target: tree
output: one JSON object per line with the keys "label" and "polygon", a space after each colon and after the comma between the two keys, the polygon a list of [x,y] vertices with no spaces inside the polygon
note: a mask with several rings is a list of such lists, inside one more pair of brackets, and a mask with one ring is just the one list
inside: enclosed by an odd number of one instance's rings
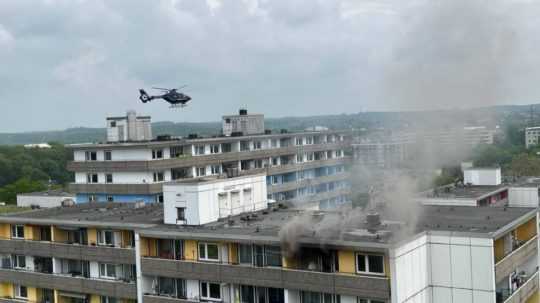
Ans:
{"label": "tree", "polygon": [[33,181],[27,178],[21,178],[14,183],[7,185],[0,189],[0,201],[5,202],[9,204],[13,204],[16,203],[16,198],[17,194],[21,193],[25,193],[45,190],[46,188],[45,184],[41,182],[37,181]]}
{"label": "tree", "polygon": [[534,156],[532,156],[526,153],[521,153],[513,158],[509,166],[510,173],[515,176],[536,176],[540,175],[540,159]]}

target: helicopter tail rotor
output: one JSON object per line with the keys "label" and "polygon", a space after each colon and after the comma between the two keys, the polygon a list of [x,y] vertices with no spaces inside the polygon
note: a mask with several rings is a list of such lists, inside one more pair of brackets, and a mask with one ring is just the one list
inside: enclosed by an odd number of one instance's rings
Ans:
{"label": "helicopter tail rotor", "polygon": [[140,92],[140,96],[139,99],[144,103],[148,102],[153,99],[152,97],[148,95],[144,89],[140,89],[139,92]]}

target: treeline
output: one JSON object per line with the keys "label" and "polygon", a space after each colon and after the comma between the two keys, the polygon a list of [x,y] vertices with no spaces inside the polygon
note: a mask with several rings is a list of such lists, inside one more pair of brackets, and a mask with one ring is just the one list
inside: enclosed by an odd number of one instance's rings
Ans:
{"label": "treeline", "polygon": [[62,144],[56,143],[50,143],[51,148],[25,148],[22,146],[0,146],[0,202],[12,203],[16,203],[16,194],[21,193],[45,190],[50,186],[58,188],[63,186],[72,180],[72,174],[66,170],[66,164],[72,157],[72,153],[67,150]]}

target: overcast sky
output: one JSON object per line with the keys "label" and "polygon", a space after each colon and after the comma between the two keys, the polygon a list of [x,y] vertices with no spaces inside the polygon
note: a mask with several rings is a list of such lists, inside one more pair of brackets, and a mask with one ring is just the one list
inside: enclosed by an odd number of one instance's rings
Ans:
{"label": "overcast sky", "polygon": [[[59,129],[81,126],[104,126],[104,116],[122,114],[128,109],[151,115],[154,121],[218,121],[222,114],[236,112],[239,106],[274,117],[304,115],[351,113],[367,110],[407,110],[441,108],[459,108],[479,105],[540,103],[540,1],[504,0],[380,0],[163,0],[159,1],[109,0],[1,0],[0,8],[0,132]],[[188,84],[186,91],[193,99],[188,108],[172,110],[160,100],[144,105],[138,100],[138,88],[174,87]]]}

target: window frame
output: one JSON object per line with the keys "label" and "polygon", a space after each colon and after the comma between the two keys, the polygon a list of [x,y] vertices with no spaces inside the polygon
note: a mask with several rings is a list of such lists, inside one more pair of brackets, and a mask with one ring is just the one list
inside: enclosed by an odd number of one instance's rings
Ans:
{"label": "window frame", "polygon": [[[213,262],[220,262],[221,253],[220,252],[220,247],[218,243],[208,242],[199,242],[198,245],[198,258],[200,261]],[[214,245],[216,246],[218,255],[217,254],[217,259],[209,258],[208,255],[208,247],[213,245]],[[201,246],[205,247],[204,248],[204,256],[202,253]]]}
{"label": "window frame", "polygon": [[113,175],[112,173],[108,173],[106,174],[105,175],[105,183],[110,184],[114,183]]}
{"label": "window frame", "polygon": [[105,150],[104,153],[104,161],[112,161],[112,150]]}
{"label": "window frame", "polygon": [[164,158],[164,150],[162,149],[152,149],[152,158],[153,160],[162,159]]}
{"label": "window frame", "polygon": [[[220,283],[215,283],[207,281],[200,281],[199,285],[200,289],[200,297],[202,300],[209,301],[222,301],[222,294],[221,287]],[[210,296],[211,292],[210,285],[212,284],[217,285],[219,289],[219,298],[215,298]],[[203,295],[203,288],[206,292],[206,296]]]}
{"label": "window frame", "polygon": [[[98,246],[104,246],[113,247],[116,245],[115,242],[115,235],[113,230],[98,230],[97,233],[97,242]],[[111,243],[107,243],[106,238],[106,234],[109,233],[111,234]]]}
{"label": "window frame", "polygon": [[[361,274],[367,274],[372,275],[385,276],[386,274],[385,256],[383,254],[367,253],[357,252],[355,255],[355,261],[356,273]],[[370,271],[369,258],[369,256],[374,256],[383,258],[382,259],[382,273]],[[359,267],[359,259],[360,255],[364,257],[365,267],[365,271],[361,271]]]}
{"label": "window frame", "polygon": [[[13,269],[17,269],[21,270],[22,269],[26,269],[26,256],[24,255],[13,254],[12,257],[12,265]],[[21,259],[23,264],[21,267]]]}
{"label": "window frame", "polygon": [[[25,239],[25,234],[24,225],[18,224],[14,224],[16,225],[11,225],[11,238],[14,239]],[[19,228],[21,228],[22,226],[22,236],[20,235],[18,227]]]}
{"label": "window frame", "polygon": [[[99,263],[99,277],[102,279],[114,280],[118,279],[117,270],[116,265],[111,263]],[[113,276],[109,275],[110,273],[109,271],[112,267],[114,275]]]}
{"label": "window frame", "polygon": [[[22,299],[27,300],[28,298],[28,287],[20,284],[14,284],[14,289],[15,287],[14,293],[14,297],[18,299]],[[22,289],[24,289],[24,295],[22,295]]]}

